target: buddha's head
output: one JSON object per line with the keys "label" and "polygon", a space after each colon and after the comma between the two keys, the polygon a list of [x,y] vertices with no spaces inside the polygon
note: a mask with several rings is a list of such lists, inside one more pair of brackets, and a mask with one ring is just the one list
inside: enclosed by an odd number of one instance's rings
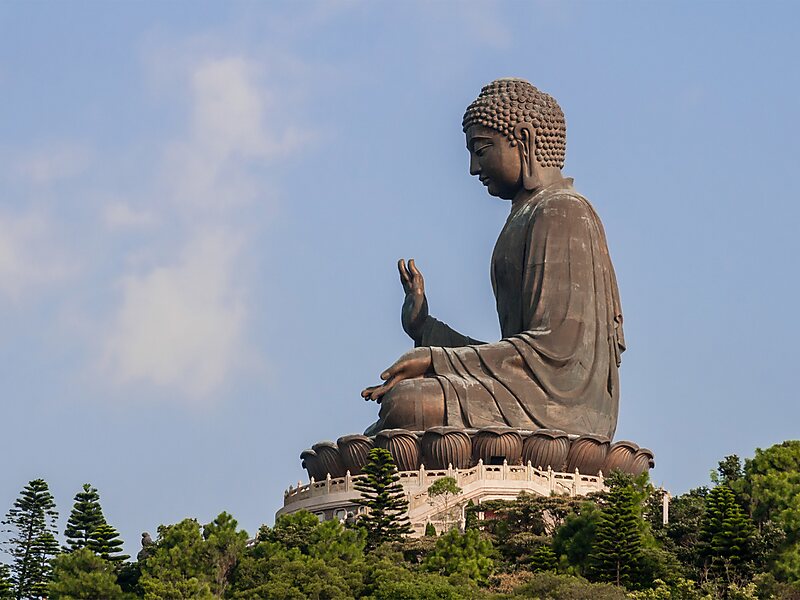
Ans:
{"label": "buddha's head", "polygon": [[522,79],[506,78],[496,80],[483,87],[479,96],[466,110],[462,123],[470,156],[470,174],[479,176],[491,195],[506,199],[513,199],[521,189],[535,190],[556,173],[560,176],[560,170],[563,166],[566,146],[566,127],[563,113],[555,99]]}

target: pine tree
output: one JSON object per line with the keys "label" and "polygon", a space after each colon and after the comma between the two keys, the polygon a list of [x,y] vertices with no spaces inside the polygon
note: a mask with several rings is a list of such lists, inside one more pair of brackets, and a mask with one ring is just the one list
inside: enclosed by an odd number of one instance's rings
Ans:
{"label": "pine tree", "polygon": [[540,572],[547,571],[556,572],[558,560],[556,555],[552,548],[549,544],[543,544],[536,548],[531,554],[530,563],[529,567],[532,572]]}
{"label": "pine tree", "polygon": [[7,565],[3,563],[0,563],[0,600],[5,600],[13,598],[13,590],[10,571]]}
{"label": "pine tree", "polygon": [[629,585],[638,569],[641,557],[642,545],[639,510],[634,489],[629,485],[613,487],[608,495],[607,504],[601,511],[595,534],[594,542],[588,558],[590,575],[595,579],[620,585]]}
{"label": "pine tree", "polygon": [[707,496],[705,513],[701,524],[700,539],[700,554],[705,566],[720,574],[730,574],[730,570],[740,571],[749,557],[751,541],[754,531],[753,526],[736,500],[735,494],[728,485],[718,485]]}
{"label": "pine tree", "polygon": [[25,487],[2,523],[9,528],[10,538],[4,542],[13,559],[11,581],[16,599],[35,598],[45,595],[48,580],[50,576],[50,559],[58,553],[58,544],[55,538],[55,523],[57,516],[54,500],[46,482],[40,478],[32,481]]}
{"label": "pine tree", "polygon": [[87,545],[88,548],[102,559],[115,563],[121,562],[126,560],[131,557],[122,553],[123,540],[119,539],[119,535],[115,528],[107,523],[103,523],[95,528],[92,532]]}
{"label": "pine tree", "polygon": [[407,514],[408,504],[397,474],[397,468],[390,453],[386,449],[374,448],[369,452],[369,460],[363,470],[364,476],[356,481],[355,488],[361,492],[361,498],[356,502],[369,510],[358,520],[358,524],[367,530],[366,547],[371,550],[385,542],[401,540],[403,536],[412,533]]}
{"label": "pine tree", "polygon": [[73,551],[88,546],[93,531],[99,526],[106,523],[99,500],[99,495],[97,490],[87,482],[75,496],[75,502],[65,530],[65,536],[67,540],[67,546],[64,550]]}

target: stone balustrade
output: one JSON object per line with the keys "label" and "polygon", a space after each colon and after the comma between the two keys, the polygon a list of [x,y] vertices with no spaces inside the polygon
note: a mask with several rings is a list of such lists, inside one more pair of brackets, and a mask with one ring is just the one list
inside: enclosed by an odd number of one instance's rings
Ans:
{"label": "stone balustrade", "polygon": [[[546,496],[555,495],[580,496],[605,490],[602,471],[596,475],[585,475],[578,472],[568,473],[534,468],[530,463],[526,465],[486,465],[480,459],[476,466],[464,469],[427,470],[423,464],[418,470],[398,472],[399,479],[409,503],[409,516],[415,529],[434,518],[437,510],[428,499],[427,490],[432,483],[443,477],[453,477],[462,490],[458,501],[465,503],[472,499],[475,503],[490,499],[514,499],[522,492]],[[355,487],[355,483],[364,476],[352,476],[348,471],[344,477],[334,478],[328,477],[320,481],[311,480],[308,484],[288,488],[284,494],[284,507],[278,511],[278,515],[295,512],[303,509],[315,512],[323,518],[330,518],[336,511],[354,507],[360,493]]]}

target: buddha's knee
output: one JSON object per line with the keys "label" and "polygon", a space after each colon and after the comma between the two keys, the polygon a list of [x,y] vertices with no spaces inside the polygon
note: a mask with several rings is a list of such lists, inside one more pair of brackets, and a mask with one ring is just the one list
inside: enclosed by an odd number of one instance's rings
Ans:
{"label": "buddha's knee", "polygon": [[444,423],[444,400],[440,385],[437,381],[426,379],[413,379],[401,381],[382,397],[380,416],[385,428],[399,428],[413,430],[422,430]]}

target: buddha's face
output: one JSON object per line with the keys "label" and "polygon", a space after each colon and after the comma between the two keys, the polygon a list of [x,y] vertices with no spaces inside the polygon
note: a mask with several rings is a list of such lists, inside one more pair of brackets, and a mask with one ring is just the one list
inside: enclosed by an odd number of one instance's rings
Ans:
{"label": "buddha's face", "polygon": [[480,180],[487,188],[489,194],[504,199],[512,200],[522,187],[522,166],[520,153],[517,148],[512,146],[507,137],[491,128],[480,125],[471,125],[466,132],[466,144],[470,154],[470,174],[478,176]]}

